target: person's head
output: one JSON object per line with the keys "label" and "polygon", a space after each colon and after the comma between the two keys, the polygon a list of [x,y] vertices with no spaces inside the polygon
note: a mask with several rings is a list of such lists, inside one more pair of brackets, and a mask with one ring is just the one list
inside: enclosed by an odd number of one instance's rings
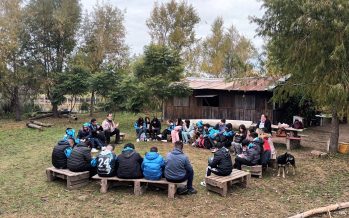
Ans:
{"label": "person's head", "polygon": [[251,133],[250,136],[254,139],[258,137],[258,134],[255,132]]}
{"label": "person's head", "polygon": [[168,124],[172,125],[173,124],[173,120],[171,118],[169,121],[168,119]]}
{"label": "person's head", "polygon": [[114,151],[115,147],[115,145],[113,144],[109,144],[106,146],[106,150],[113,151]]}
{"label": "person's head", "polygon": [[183,148],[183,142],[179,141],[176,141],[174,145],[175,148],[182,150]]}
{"label": "person's head", "polygon": [[65,129],[67,130],[65,131],[68,137],[69,136],[74,137],[75,135],[75,130],[72,128],[69,127]]}
{"label": "person's head", "polygon": [[262,114],[261,117],[261,122],[265,122],[267,120],[267,116],[264,114]]}
{"label": "person's head", "polygon": [[90,122],[91,124],[95,126],[96,124],[97,126],[97,122],[96,118],[92,118]]}
{"label": "person's head", "polygon": [[150,119],[147,115],[147,117],[145,117],[145,122],[150,123]]}
{"label": "person's head", "polygon": [[113,117],[113,114],[112,113],[108,113],[106,118],[108,119],[106,120],[112,121]]}
{"label": "person's head", "polygon": [[210,124],[207,123],[203,125],[204,127],[204,129],[209,129],[210,128]]}
{"label": "person's head", "polygon": [[138,124],[141,125],[142,125],[144,121],[142,117],[139,117],[137,121]]}
{"label": "person's head", "polygon": [[83,124],[83,129],[84,131],[88,131],[89,129],[89,122],[88,124],[87,122]]}
{"label": "person's head", "polygon": [[225,127],[227,131],[231,131],[232,129],[232,125],[233,124],[229,123],[225,125],[227,126]]}
{"label": "person's head", "polygon": [[124,149],[128,148],[135,149],[135,148],[134,144],[130,143],[128,143],[124,145]]}
{"label": "person's head", "polygon": [[190,120],[186,119],[185,122],[187,128],[189,128],[190,124]]}
{"label": "person's head", "polygon": [[75,144],[75,142],[74,138],[70,137],[67,139],[67,140],[70,146],[73,147]]}
{"label": "person's head", "polygon": [[246,132],[246,126],[243,124],[242,123],[239,127],[239,131],[242,133]]}
{"label": "person's head", "polygon": [[155,115],[153,118],[153,121],[158,121],[158,119]]}
{"label": "person's head", "polygon": [[255,132],[254,128],[249,128],[248,131],[248,135],[250,135]]}
{"label": "person's head", "polygon": [[219,124],[216,124],[214,127],[215,130],[219,130]]}
{"label": "person's head", "polygon": [[177,125],[182,125],[183,123],[182,119],[180,118],[178,118],[177,121]]}
{"label": "person's head", "polygon": [[242,146],[248,146],[249,142],[249,140],[245,139],[243,141],[242,139],[242,143],[241,141]]}
{"label": "person's head", "polygon": [[150,152],[158,152],[158,148],[155,146],[154,146],[150,148]]}
{"label": "person's head", "polygon": [[220,122],[221,126],[222,125],[226,123],[226,119],[221,119]]}

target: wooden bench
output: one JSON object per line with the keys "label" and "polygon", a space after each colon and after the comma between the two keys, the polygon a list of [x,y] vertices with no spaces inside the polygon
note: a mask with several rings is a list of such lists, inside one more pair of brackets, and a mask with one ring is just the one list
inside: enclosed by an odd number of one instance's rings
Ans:
{"label": "wooden bench", "polygon": [[286,139],[286,146],[287,150],[290,150],[295,148],[299,148],[301,146],[300,143],[300,142],[302,139],[301,137],[297,137],[287,136]]}
{"label": "wooden bench", "polygon": [[124,141],[126,137],[126,133],[120,132],[120,142],[123,142]]}
{"label": "wooden bench", "polygon": [[127,182],[134,183],[134,194],[137,195],[141,195],[145,192],[146,188],[146,186],[142,186],[142,184],[156,184],[167,185],[168,187],[168,198],[174,199],[174,198],[177,188],[178,185],[186,185],[187,181],[185,181],[181,183],[174,183],[167,181],[164,177],[160,180],[156,180],[138,179],[123,179],[116,177],[101,177],[97,175],[96,175],[91,178],[101,180],[100,183],[101,186],[100,191],[102,193],[106,193],[111,184],[117,182]]}
{"label": "wooden bench", "polygon": [[244,171],[251,173],[251,175],[256,176],[260,178],[262,178],[262,165],[258,165],[252,166],[242,165],[241,168]]}
{"label": "wooden bench", "polygon": [[249,187],[249,186],[251,175],[249,172],[233,169],[232,173],[228,176],[218,176],[214,174],[209,175],[211,176],[205,177],[206,189],[220,194],[223,196],[227,196],[228,188],[233,184],[238,183],[242,183],[245,187]]}
{"label": "wooden bench", "polygon": [[79,188],[84,186],[88,184],[89,182],[89,178],[90,174],[89,171],[79,172],[73,172],[67,169],[58,169],[54,167],[51,167],[46,169],[47,181],[52,181],[58,178],[65,180],[66,180],[67,184],[67,188],[70,190]]}

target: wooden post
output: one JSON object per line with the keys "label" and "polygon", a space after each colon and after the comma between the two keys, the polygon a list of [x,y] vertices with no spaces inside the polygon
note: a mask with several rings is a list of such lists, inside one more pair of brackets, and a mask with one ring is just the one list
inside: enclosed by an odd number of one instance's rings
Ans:
{"label": "wooden post", "polygon": [[108,182],[108,180],[106,179],[101,179],[101,185],[100,192],[102,193],[106,193],[109,187]]}
{"label": "wooden post", "polygon": [[176,191],[176,185],[174,184],[169,184],[168,187],[168,198],[174,199]]}
{"label": "wooden post", "polygon": [[134,194],[137,196],[142,195],[144,190],[143,188],[142,190],[141,183],[140,181],[134,181]]}
{"label": "wooden post", "polygon": [[50,170],[48,169],[46,169],[47,180],[50,182],[54,180],[55,178],[52,174]]}
{"label": "wooden post", "polygon": [[228,182],[225,182],[223,185],[223,189],[221,195],[225,197],[226,197],[228,188]]}

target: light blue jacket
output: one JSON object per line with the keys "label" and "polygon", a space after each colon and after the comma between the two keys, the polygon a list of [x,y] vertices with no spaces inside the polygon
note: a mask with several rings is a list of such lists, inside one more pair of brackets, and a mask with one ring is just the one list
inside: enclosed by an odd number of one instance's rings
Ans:
{"label": "light blue jacket", "polygon": [[149,180],[160,180],[162,176],[162,173],[164,165],[165,165],[163,157],[156,152],[147,152],[145,156],[142,163],[141,167],[143,172],[144,177]]}

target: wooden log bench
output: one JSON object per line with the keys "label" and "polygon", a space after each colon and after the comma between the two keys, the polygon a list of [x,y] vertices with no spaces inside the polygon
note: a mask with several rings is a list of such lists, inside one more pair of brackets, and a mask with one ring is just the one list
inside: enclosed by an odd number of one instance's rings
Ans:
{"label": "wooden log bench", "polygon": [[57,179],[58,178],[65,180],[67,184],[67,188],[70,190],[79,188],[84,186],[88,184],[89,182],[89,178],[90,174],[89,171],[79,172],[73,172],[67,169],[58,169],[54,167],[51,167],[46,169],[47,180],[49,181],[53,181]]}
{"label": "wooden log bench", "polygon": [[262,165],[258,165],[252,166],[242,165],[241,168],[244,171],[251,173],[251,175],[256,176],[260,178],[262,178]]}
{"label": "wooden log bench", "polygon": [[120,142],[123,142],[124,141],[126,137],[126,133],[120,132]]}
{"label": "wooden log bench", "polygon": [[145,184],[154,184],[167,185],[168,187],[168,198],[174,199],[178,184],[179,185],[186,185],[187,181],[185,181],[181,183],[174,183],[167,181],[164,177],[160,180],[156,180],[138,179],[123,179],[116,177],[101,177],[97,175],[96,175],[91,178],[95,179],[100,180],[100,186],[101,184],[100,192],[102,193],[106,193],[111,184],[117,182],[121,183],[126,182],[133,183],[134,185],[134,194],[137,195],[141,195],[145,192],[146,188]]}
{"label": "wooden log bench", "polygon": [[215,192],[223,196],[226,196],[229,188],[233,185],[231,184],[242,183],[245,187],[249,187],[251,175],[249,172],[233,169],[232,173],[228,176],[218,176],[214,174],[209,175],[211,176],[205,177],[206,188],[207,190]]}

